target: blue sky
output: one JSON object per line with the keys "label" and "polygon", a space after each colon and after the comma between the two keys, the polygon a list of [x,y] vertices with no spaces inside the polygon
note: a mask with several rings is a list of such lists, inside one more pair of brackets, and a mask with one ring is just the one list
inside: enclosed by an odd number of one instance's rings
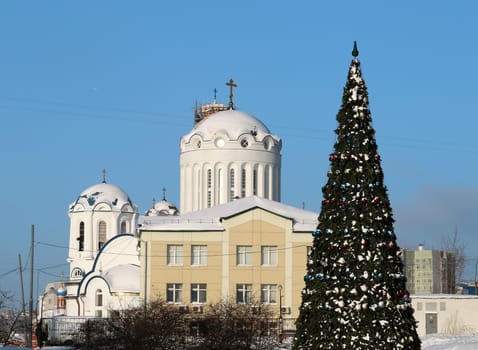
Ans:
{"label": "blue sky", "polygon": [[31,223],[36,227],[35,294],[40,293],[48,280],[60,279],[61,272],[69,273],[66,263],[69,225],[67,209],[83,189],[101,181],[101,169],[108,169],[107,181],[124,188],[143,213],[166,186],[168,199],[179,205],[179,139],[192,128],[194,102],[211,102],[216,87],[219,101],[227,104],[228,91],[225,82],[232,78],[239,84],[235,94],[236,108],[255,115],[283,139],[282,164],[282,202],[319,212],[329,161],[334,141],[335,117],[339,108],[354,39],[358,41],[364,79],[368,87],[373,121],[394,214],[399,244],[406,249],[423,242],[428,248],[440,248],[442,237],[452,234],[456,226],[467,251],[467,278],[473,278],[478,251],[474,218],[478,212],[477,159],[478,152],[476,95],[478,75],[475,62],[478,55],[476,16],[478,3],[470,0],[451,3],[447,1],[357,2],[281,1],[114,1],[1,1],[0,10],[0,156],[2,161],[0,215],[0,288],[17,292],[20,280],[15,272],[18,253],[27,264]]}

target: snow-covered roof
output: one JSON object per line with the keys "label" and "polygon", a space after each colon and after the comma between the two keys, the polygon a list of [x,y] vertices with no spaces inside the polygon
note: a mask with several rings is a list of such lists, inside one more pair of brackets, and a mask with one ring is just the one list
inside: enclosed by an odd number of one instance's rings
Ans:
{"label": "snow-covered roof", "polygon": [[260,208],[278,215],[292,220],[293,230],[297,232],[309,232],[316,229],[318,222],[318,213],[305,210],[274,201],[255,196],[241,198],[228,203],[205,209],[199,211],[191,212],[175,217],[164,217],[158,216],[154,217],[148,216],[142,216],[139,218],[140,230],[149,231],[161,230],[168,231],[223,231],[222,219],[231,217],[255,208]]}
{"label": "snow-covered roof", "polygon": [[74,211],[76,206],[79,205],[84,209],[94,209],[98,204],[103,203],[107,204],[112,209],[116,208],[121,209],[124,205],[128,205],[135,209],[135,207],[126,192],[119,187],[115,185],[104,182],[96,184],[84,190],[70,206],[70,211]]}
{"label": "snow-covered roof", "polygon": [[140,289],[140,267],[137,265],[127,264],[122,265],[118,265],[111,268],[102,274],[104,278],[108,283],[110,288],[111,293],[139,293]]}
{"label": "snow-covered roof", "polygon": [[182,137],[187,143],[193,135],[198,134],[205,140],[211,140],[219,133],[227,135],[232,140],[237,140],[240,135],[253,133],[257,140],[262,140],[266,136],[270,135],[278,139],[278,137],[271,134],[269,130],[260,120],[253,116],[243,112],[235,110],[226,110],[211,115],[199,122],[190,132]]}
{"label": "snow-covered roof", "polygon": [[422,299],[478,299],[478,295],[458,294],[415,294],[411,295],[411,300]]}
{"label": "snow-covered roof", "polygon": [[91,270],[86,273],[78,286],[77,295],[83,295],[87,293],[88,286],[92,280],[103,279],[108,285],[111,293],[120,293],[139,292],[140,270],[140,263],[137,248],[138,240],[133,234],[117,234],[107,241],[96,257]]}

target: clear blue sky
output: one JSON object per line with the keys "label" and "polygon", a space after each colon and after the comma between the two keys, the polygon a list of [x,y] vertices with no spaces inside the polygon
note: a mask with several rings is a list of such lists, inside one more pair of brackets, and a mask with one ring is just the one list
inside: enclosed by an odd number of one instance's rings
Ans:
{"label": "clear blue sky", "polygon": [[179,138],[192,128],[194,102],[210,102],[217,87],[219,101],[227,103],[226,81],[232,78],[239,84],[235,96],[236,107],[261,119],[271,130],[283,138],[282,199],[284,203],[319,212],[329,162],[327,157],[333,148],[336,121],[354,40],[358,41],[364,78],[368,87],[374,127],[394,213],[399,244],[408,249],[422,242],[429,248],[440,248],[442,237],[452,234],[456,224],[461,238],[467,245],[468,278],[474,278],[478,246],[476,239],[478,144],[477,83],[478,29],[476,25],[477,1],[418,1],[385,2],[315,1],[125,1],[1,1],[0,6],[0,151],[1,161],[0,190],[0,288],[17,292],[19,284],[18,273],[7,273],[17,267],[18,253],[27,264],[31,223],[36,225],[35,295],[43,290],[46,281],[59,279],[61,271],[68,273],[66,262],[69,230],[68,207],[85,188],[101,181],[101,169],[108,169],[108,181],[125,189],[143,213],[166,186],[168,199],[179,205]]}

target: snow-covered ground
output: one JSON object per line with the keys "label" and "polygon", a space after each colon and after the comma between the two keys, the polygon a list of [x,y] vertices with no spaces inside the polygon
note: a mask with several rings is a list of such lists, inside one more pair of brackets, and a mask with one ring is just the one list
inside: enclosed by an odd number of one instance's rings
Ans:
{"label": "snow-covered ground", "polygon": [[[478,336],[432,336],[430,337],[426,337],[422,339],[422,350],[478,350]],[[65,347],[44,347],[43,350],[71,350],[71,348]],[[284,344],[283,347],[277,348],[283,350],[290,349],[290,344]],[[5,350],[10,349],[16,350],[20,348],[12,348],[6,347]]]}
{"label": "snow-covered ground", "polygon": [[478,349],[478,336],[432,336],[430,337],[426,337],[422,339],[422,350],[474,350]]}
{"label": "snow-covered ground", "polygon": [[[422,338],[422,350],[478,350],[478,336],[431,336],[429,337]],[[291,348],[290,344],[284,344],[283,346],[278,348],[278,350],[290,350]]]}

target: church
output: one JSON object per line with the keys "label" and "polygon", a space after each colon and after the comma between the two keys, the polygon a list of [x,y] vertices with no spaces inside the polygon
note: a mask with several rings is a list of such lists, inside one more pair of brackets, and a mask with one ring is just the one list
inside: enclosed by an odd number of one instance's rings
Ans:
{"label": "church", "polygon": [[235,109],[232,89],[237,86],[232,79],[226,84],[230,89],[229,105],[218,103],[215,98],[212,103],[195,108],[193,129],[180,138],[180,204],[179,209],[163,195],[162,201],[156,202],[141,215],[138,208],[123,189],[107,182],[105,171],[103,181],[82,191],[69,207],[70,229],[68,261],[70,265],[69,276],[57,293],[57,307],[42,304],[42,317],[58,316],[107,317],[111,310],[133,306],[159,298],[176,305],[187,312],[202,312],[205,305],[227,299],[240,303],[255,301],[272,306],[280,318],[295,318],[299,306],[308,250],[312,244],[312,232],[316,227],[318,214],[281,203],[281,138],[271,132],[261,120],[250,114]]}

